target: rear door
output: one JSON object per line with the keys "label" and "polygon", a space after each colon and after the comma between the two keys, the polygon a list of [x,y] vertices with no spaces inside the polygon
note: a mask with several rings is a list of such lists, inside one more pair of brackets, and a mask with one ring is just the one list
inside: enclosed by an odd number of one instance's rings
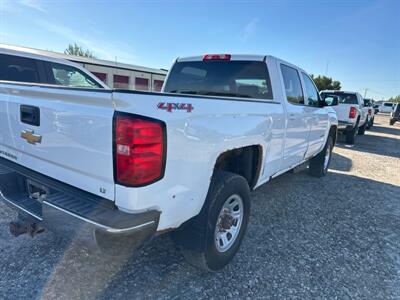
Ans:
{"label": "rear door", "polygon": [[[11,58],[3,55],[1,65],[2,71],[0,80],[8,80],[0,82],[0,125],[2,129],[0,133],[0,157],[6,158],[26,167],[63,182],[108,199],[114,200],[114,193],[112,142],[112,122],[114,110],[110,91],[98,89],[86,89],[37,85],[38,69],[34,67],[37,63],[34,59],[26,58]],[[56,80],[69,80],[77,84],[83,79],[69,69],[63,70],[57,65],[59,72],[54,73]]]}
{"label": "rear door", "polygon": [[284,93],[286,96],[286,104],[285,104],[287,115],[286,133],[284,151],[284,159],[282,165],[282,169],[289,168],[301,162],[304,158],[307,151],[308,143],[308,138],[310,131],[312,119],[313,118],[312,113],[304,103],[304,95],[298,70],[295,68],[284,64],[280,64],[280,68],[282,76],[283,84],[285,90]]}

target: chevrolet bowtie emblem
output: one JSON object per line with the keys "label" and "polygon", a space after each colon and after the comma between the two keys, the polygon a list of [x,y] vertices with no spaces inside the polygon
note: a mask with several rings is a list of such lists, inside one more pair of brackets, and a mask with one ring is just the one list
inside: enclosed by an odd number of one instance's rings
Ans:
{"label": "chevrolet bowtie emblem", "polygon": [[34,145],[37,143],[41,143],[42,139],[42,136],[40,135],[34,134],[34,131],[30,130],[23,130],[21,133],[21,138],[25,139],[29,143]]}

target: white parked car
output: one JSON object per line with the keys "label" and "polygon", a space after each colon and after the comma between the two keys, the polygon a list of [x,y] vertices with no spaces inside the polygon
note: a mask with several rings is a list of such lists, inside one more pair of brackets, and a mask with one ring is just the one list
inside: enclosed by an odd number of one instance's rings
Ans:
{"label": "white parked car", "polygon": [[20,218],[11,224],[11,231],[15,236],[27,232],[32,236],[46,229],[92,244],[109,253],[118,254],[129,252],[158,234],[173,231],[172,237],[181,246],[186,257],[191,263],[208,270],[220,270],[230,261],[238,250],[245,233],[250,214],[250,191],[289,170],[308,161],[310,174],[319,177],[327,173],[335,140],[338,123],[336,112],[321,99],[313,82],[304,70],[272,56],[250,55],[209,55],[177,59],[170,71],[164,87],[165,94],[133,91],[112,91],[99,87],[94,79],[87,78],[71,83],[71,71],[62,61],[56,62],[61,73],[67,73],[62,85],[48,84],[48,76],[57,80],[58,74],[47,68],[47,76],[42,77],[40,65],[48,65],[47,57],[17,52],[0,51],[0,197],[19,212]]}
{"label": "white parked car", "polygon": [[352,92],[324,90],[325,91],[321,91],[321,96],[325,101],[330,102],[337,100],[339,105],[333,107],[337,114],[339,122],[338,130],[345,135],[346,143],[354,144],[357,133],[360,135],[363,135],[367,126],[368,111],[368,107],[364,107],[364,102],[362,96],[356,92]]}
{"label": "white parked car", "polygon": [[380,113],[391,113],[395,104],[396,103],[388,102],[381,102],[379,105],[378,109]]}

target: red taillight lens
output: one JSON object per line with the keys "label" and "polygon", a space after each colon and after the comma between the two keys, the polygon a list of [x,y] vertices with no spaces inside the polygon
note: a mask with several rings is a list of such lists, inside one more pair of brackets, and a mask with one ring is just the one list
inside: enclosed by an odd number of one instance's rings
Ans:
{"label": "red taillight lens", "polygon": [[372,115],[372,109],[368,109],[368,114],[371,115]]}
{"label": "red taillight lens", "polygon": [[161,178],[163,174],[165,159],[164,155],[165,149],[164,140],[164,127],[163,123],[134,116],[124,115],[116,115],[114,124],[115,128],[114,146],[115,148],[115,178],[117,183],[128,186],[141,186],[155,181]]}
{"label": "red taillight lens", "polygon": [[357,111],[355,107],[351,107],[350,110],[349,114],[349,118],[351,119],[356,117]]}
{"label": "red taillight lens", "polygon": [[203,56],[203,61],[214,60],[231,60],[231,55],[229,54],[208,54]]}

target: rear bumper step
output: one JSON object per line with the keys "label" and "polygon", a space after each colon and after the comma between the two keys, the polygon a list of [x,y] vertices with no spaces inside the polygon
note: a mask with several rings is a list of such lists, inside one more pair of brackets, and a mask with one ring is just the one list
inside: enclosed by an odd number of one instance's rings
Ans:
{"label": "rear bumper step", "polygon": [[[0,158],[0,198],[10,206],[17,210],[20,214],[34,219],[45,228],[67,238],[84,242],[91,248],[95,247],[113,253],[136,248],[152,237],[156,232],[159,220],[160,212],[154,210],[132,214],[120,211],[111,201],[78,189],[38,173],[5,159]],[[29,191],[27,180],[44,186],[46,193],[35,199]]]}

